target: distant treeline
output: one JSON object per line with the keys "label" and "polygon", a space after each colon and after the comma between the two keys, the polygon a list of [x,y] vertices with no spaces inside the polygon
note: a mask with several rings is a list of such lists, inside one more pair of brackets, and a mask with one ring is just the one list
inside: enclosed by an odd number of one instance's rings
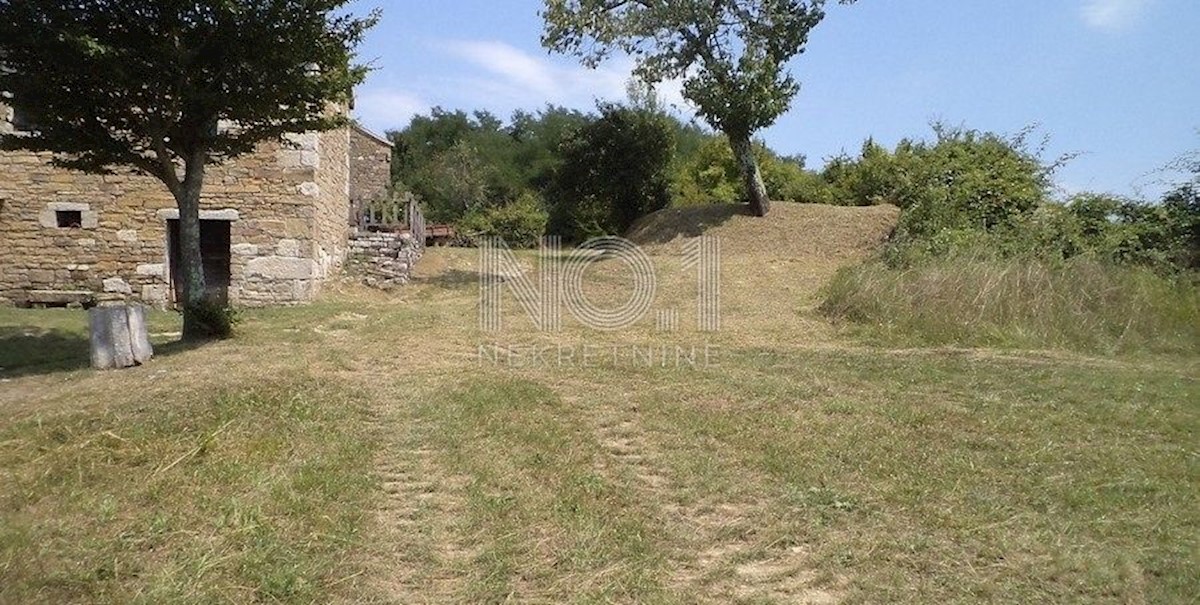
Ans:
{"label": "distant treeline", "polygon": [[[465,112],[436,109],[415,118],[405,130],[388,133],[395,146],[392,183],[396,192],[412,192],[422,200],[430,220],[458,224],[468,232],[490,231],[499,220],[518,241],[542,229],[576,240],[607,233],[621,233],[640,216],[668,206],[742,202],[743,188],[727,139],[661,110],[652,102],[641,101],[624,104],[601,104],[594,113],[551,106],[536,112],[517,111],[506,121],[486,111]],[[756,149],[765,181],[774,200],[828,202],[819,174],[804,170],[804,158],[780,156],[760,143]]]}
{"label": "distant treeline", "polygon": [[[417,194],[432,221],[457,224],[465,235],[502,235],[514,245],[532,246],[546,232],[577,240],[603,234],[623,234],[638,217],[668,206],[741,203],[744,189],[726,138],[663,111],[654,99],[635,98],[623,104],[602,104],[592,113],[551,106],[537,112],[516,111],[507,121],[485,111],[468,112],[437,109],[415,118],[406,129],[388,134],[394,143],[393,190]],[[868,139],[858,154],[833,157],[818,171],[805,168],[805,157],[780,155],[759,142],[756,151],[767,190],[773,200],[847,205],[894,204],[905,210],[886,256],[894,266],[965,250],[988,250],[998,255],[1035,254],[1061,258],[1088,255],[1160,269],[1196,269],[1200,260],[1200,205],[1196,180],[1182,183],[1163,199],[1148,202],[1101,194],[1080,194],[1064,202],[1053,196],[1052,174],[1067,158],[1046,162],[1028,145],[1029,131],[1010,136],[935,125],[932,140],[903,140],[891,151]],[[1194,173],[1195,165],[1179,166]]]}

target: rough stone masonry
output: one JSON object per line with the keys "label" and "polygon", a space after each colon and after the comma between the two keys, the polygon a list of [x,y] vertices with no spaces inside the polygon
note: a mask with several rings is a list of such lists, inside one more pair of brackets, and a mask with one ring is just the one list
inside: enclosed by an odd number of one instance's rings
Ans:
{"label": "rough stone masonry", "polygon": [[[251,154],[209,169],[201,205],[201,220],[228,223],[228,250],[218,250],[211,262],[228,263],[228,300],[235,305],[256,306],[293,303],[312,299],[325,281],[340,270],[349,252],[350,192],[364,196],[384,194],[390,174],[390,145],[383,139],[355,126],[328,132],[293,135],[289,145],[265,144]],[[50,166],[50,155],[25,152],[0,152],[0,302],[22,302],[44,293],[112,293],[156,307],[170,306],[174,299],[168,236],[170,221],[179,217],[175,202],[160,181],[127,171],[113,175],[87,175]],[[0,105],[0,134],[14,134],[12,108]]]}

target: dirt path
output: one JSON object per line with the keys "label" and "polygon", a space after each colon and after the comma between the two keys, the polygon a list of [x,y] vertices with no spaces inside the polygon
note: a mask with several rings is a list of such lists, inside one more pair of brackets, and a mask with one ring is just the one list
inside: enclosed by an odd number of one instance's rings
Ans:
{"label": "dirt path", "polygon": [[[666,602],[709,603],[831,603],[835,596],[820,586],[804,546],[772,544],[773,537],[760,529],[777,524],[770,511],[771,498],[758,487],[771,484],[765,477],[742,477],[746,489],[731,494],[709,491],[670,456],[670,436],[655,435],[633,397],[611,386],[619,377],[602,375],[597,382],[562,381],[561,368],[536,368],[522,373],[532,380],[548,382],[569,403],[585,434],[579,437],[599,446],[593,471],[628,492],[642,510],[629,512],[630,517],[648,516],[653,531],[661,534],[662,571],[654,578]],[[785,206],[772,242],[748,234],[765,223],[737,215],[714,217],[708,233],[725,239],[721,264],[725,326],[720,334],[704,336],[732,349],[769,344],[800,334],[809,345],[830,340],[829,326],[806,313],[822,284],[842,265],[861,257],[884,236],[895,212],[883,208],[861,211]],[[462,602],[472,583],[473,559],[482,552],[455,520],[465,517],[465,491],[472,478],[454,475],[427,436],[410,402],[377,395],[379,428],[388,437],[376,463],[386,494],[376,515],[383,555],[377,565],[378,587],[391,603]],[[461,354],[487,338],[475,331],[478,258],[473,250],[431,249],[418,265],[413,284],[399,296],[437,309],[439,315],[421,327],[432,349],[404,354],[400,373],[437,366],[440,374],[473,374],[466,363],[447,364],[448,355]],[[691,233],[682,227],[695,216],[663,216],[656,225],[641,225],[633,235],[653,258],[658,274],[657,306],[681,309],[685,323],[695,302],[695,277],[683,268],[683,250]],[[507,342],[530,342],[581,347],[590,344],[654,343],[664,338],[697,340],[695,328],[664,336],[650,321],[617,334],[600,334],[572,326],[557,334],[537,334],[517,318],[500,338]],[[619,263],[601,263],[589,272],[592,296],[622,298],[627,268]],[[829,211],[838,216],[834,225],[799,233],[787,225],[818,223]],[[538,260],[527,254],[522,261],[532,267]]]}

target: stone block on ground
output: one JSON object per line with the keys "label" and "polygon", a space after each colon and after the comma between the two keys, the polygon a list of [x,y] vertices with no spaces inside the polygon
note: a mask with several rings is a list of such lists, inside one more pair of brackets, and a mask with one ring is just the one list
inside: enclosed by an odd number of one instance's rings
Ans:
{"label": "stone block on ground", "polygon": [[92,367],[100,370],[129,368],[149,362],[153,355],[153,350],[148,337],[144,308],[138,305],[115,304],[95,307],[89,310],[90,339]]}

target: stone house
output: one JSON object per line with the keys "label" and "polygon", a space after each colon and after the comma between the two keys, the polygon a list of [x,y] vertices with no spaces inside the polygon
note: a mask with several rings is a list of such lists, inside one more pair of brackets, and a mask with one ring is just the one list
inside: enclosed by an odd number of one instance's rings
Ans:
{"label": "stone house", "polygon": [[[256,152],[208,169],[201,206],[201,237],[206,279],[213,294],[235,305],[256,306],[296,303],[316,297],[322,284],[341,269],[349,249],[351,199],[384,195],[390,176],[391,144],[356,125],[339,130],[291,136],[294,145],[264,144]],[[178,212],[173,198],[158,179],[126,172],[113,175],[89,175],[50,166],[49,155],[26,152],[0,152],[0,302],[82,302],[92,293],[118,293],[156,307],[170,307],[176,299]],[[11,108],[0,104],[0,135],[30,128]]]}

